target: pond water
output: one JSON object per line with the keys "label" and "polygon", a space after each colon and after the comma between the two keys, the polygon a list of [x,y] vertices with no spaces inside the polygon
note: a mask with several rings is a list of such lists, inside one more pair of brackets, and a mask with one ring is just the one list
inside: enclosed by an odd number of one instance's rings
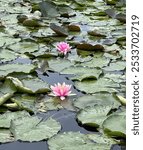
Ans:
{"label": "pond water", "polygon": [[[98,132],[94,131],[94,129],[87,127],[82,127],[76,120],[76,114],[74,111],[70,111],[66,109],[62,109],[58,111],[49,111],[46,113],[39,113],[37,114],[38,116],[43,118],[44,121],[50,117],[51,117],[58,121],[62,126],[60,133],[70,131],[84,133],[82,134],[97,133],[98,135]],[[32,143],[24,142],[17,141],[15,142],[4,144],[0,144],[0,150],[48,150],[48,147],[47,142],[34,142]],[[63,82],[67,83],[68,84],[72,84],[73,86],[73,81],[69,80],[68,76],[69,77],[71,77],[71,75],[67,76],[63,75],[58,74],[60,73],[49,72],[45,72],[43,76],[40,71],[37,70],[38,75],[43,81],[47,82],[52,85],[58,82],[62,83]],[[28,59],[25,59],[19,58],[15,60],[12,62],[17,63],[18,62],[26,64],[26,63],[30,63],[32,62]],[[125,146],[113,145],[111,149],[112,150],[125,150]],[[73,87],[72,86],[72,91],[77,94],[78,97],[83,95],[85,94],[78,91],[78,90]]]}
{"label": "pond water", "polygon": [[[89,0],[86,4],[79,0],[67,1],[55,0],[7,0],[0,0],[0,118],[0,150],[43,150],[54,149],[54,144],[58,147],[63,144],[63,149],[66,150],[67,147],[63,141],[59,144],[56,140],[62,135],[69,139],[76,134],[77,138],[81,140],[79,145],[84,147],[83,149],[87,146],[90,150],[96,147],[101,147],[98,149],[125,150],[125,117],[125,107],[126,103],[125,96],[125,69],[126,54],[125,15],[125,3],[121,0],[117,1],[113,0],[109,1],[101,0]],[[71,92],[77,95],[71,96],[67,96],[63,102],[58,95],[56,98],[49,95],[53,92],[50,86],[55,84],[64,82],[68,85],[72,85]],[[57,47],[61,42],[65,42],[69,47],[67,54],[60,52]],[[77,146],[75,147],[76,140],[69,144],[67,139],[67,146],[74,147],[72,150],[77,150]],[[20,126],[23,129],[18,131],[19,127],[16,123],[22,120]],[[51,147],[50,142],[55,138],[56,139]],[[43,141],[41,142],[23,142],[21,141]],[[122,146],[114,143],[123,143]],[[19,114],[25,112],[26,116]],[[48,149],[47,139],[50,146]],[[29,122],[30,127],[26,128]],[[55,133],[50,136],[51,132]],[[116,17],[117,15],[122,17]]]}

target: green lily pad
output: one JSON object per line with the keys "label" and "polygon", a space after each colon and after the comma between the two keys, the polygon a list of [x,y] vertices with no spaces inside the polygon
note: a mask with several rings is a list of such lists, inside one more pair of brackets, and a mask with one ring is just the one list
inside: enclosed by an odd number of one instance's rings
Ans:
{"label": "green lily pad", "polygon": [[42,121],[42,120],[35,116],[32,117],[28,116],[18,118],[14,120],[12,120],[11,124],[10,129],[13,134],[15,138],[15,140],[27,141],[31,142],[36,141],[40,141],[42,140],[51,138],[53,136],[58,133],[58,132],[61,128],[61,125],[55,120],[51,118],[47,119],[46,121]]}
{"label": "green lily pad", "polygon": [[107,66],[109,63],[110,61],[111,60],[104,57],[97,57],[99,58],[94,58],[90,61],[89,62],[85,62],[82,64],[80,64],[80,65],[88,67],[96,68],[97,67],[101,68]]}
{"label": "green lily pad", "polygon": [[97,143],[102,144],[104,144],[102,143],[112,146],[110,145],[117,144],[117,140],[116,142],[114,139],[107,137],[109,136],[98,134],[87,134],[88,138],[92,140]]}
{"label": "green lily pad", "polygon": [[78,132],[69,132],[65,133],[65,132],[61,134],[59,134],[57,135],[48,140],[49,149],[52,150],[85,150],[89,149],[90,150],[94,149],[103,150],[109,150],[110,148],[110,146],[106,144],[100,144],[92,142],[87,136]]}
{"label": "green lily pad", "polygon": [[2,49],[0,52],[0,61],[3,62],[11,61],[17,58],[18,56],[19,55],[7,49]]}
{"label": "green lily pad", "polygon": [[0,129],[0,143],[2,143],[13,142],[14,140],[14,139],[10,131],[6,129]]}
{"label": "green lily pad", "polygon": [[120,71],[125,69],[126,68],[126,64],[125,61],[117,61],[119,62],[110,63],[110,65],[104,68],[104,70],[109,71]]}
{"label": "green lily pad", "polygon": [[16,112],[7,112],[1,115],[0,116],[0,128],[10,128],[10,125],[12,120],[23,116],[23,117],[29,115],[27,112],[23,111],[18,111]]}
{"label": "green lily pad", "polygon": [[61,102],[58,98],[54,97],[56,98],[50,98],[47,96],[44,97],[40,99],[39,100],[36,104],[36,109],[37,107],[38,111],[42,112],[46,112],[50,110],[58,110],[64,108],[61,106]]}
{"label": "green lily pad", "polygon": [[76,88],[80,90],[81,91],[83,91],[87,93],[93,93],[104,92],[113,93],[119,91],[116,89],[120,88],[120,85],[112,80],[107,78],[103,78],[105,77],[101,78],[97,80],[85,80],[81,82],[76,81],[75,84]]}
{"label": "green lily pad", "polygon": [[21,42],[8,46],[10,47],[7,47],[15,52],[21,53],[21,54],[34,52],[39,50],[39,48],[38,44],[31,42]]}
{"label": "green lily pad", "polygon": [[11,98],[11,101],[17,104],[19,108],[19,109],[24,110],[31,112],[35,112],[36,110],[35,105],[36,99],[37,101],[37,96],[24,94],[20,94],[20,96],[18,93],[17,95],[13,95],[15,96]]}
{"label": "green lily pad", "polygon": [[33,93],[44,93],[50,91],[49,85],[45,82],[40,79],[35,77],[31,77],[20,80],[17,78],[12,77],[8,77],[14,84],[20,92]]}
{"label": "green lily pad", "polygon": [[115,137],[121,137],[125,138],[126,134],[126,116],[124,115],[120,115],[114,114],[116,115],[112,115],[107,118],[103,123],[103,125],[104,133],[108,135],[108,136]]}
{"label": "green lily pad", "polygon": [[10,45],[16,43],[20,41],[20,38],[18,38],[8,37],[6,34],[0,33],[0,47],[1,47],[5,45]]}
{"label": "green lily pad", "polygon": [[68,60],[64,59],[52,59],[48,61],[49,65],[49,69],[50,69],[57,72],[61,72],[62,70],[71,66],[75,64],[74,63]]}
{"label": "green lily pad", "polygon": [[17,73],[21,72],[26,73],[30,73],[34,71],[36,67],[34,65],[30,64],[20,64],[16,63],[18,64],[6,64],[0,65],[0,78],[2,78],[10,74],[11,73],[15,73],[13,72]]}
{"label": "green lily pad", "polygon": [[103,121],[106,119],[108,114],[112,108],[112,105],[94,105],[96,106],[88,107],[87,107],[80,111],[77,115],[77,117],[78,121],[84,125],[93,127],[97,128],[102,125]]}
{"label": "green lily pad", "polygon": [[112,105],[112,108],[117,108],[121,105],[120,102],[119,102],[117,97],[112,94],[106,93],[98,93],[94,95],[85,95],[78,98],[73,102],[74,106],[80,109],[83,109],[88,106],[93,106],[97,104],[100,105]]}
{"label": "green lily pad", "polygon": [[65,74],[72,74],[76,76],[70,78],[73,80],[77,80],[82,81],[84,79],[89,79],[93,78],[94,79],[98,79],[100,75],[102,72],[100,69],[93,68],[83,67],[76,67],[73,66],[69,67],[65,69],[60,73]]}
{"label": "green lily pad", "polygon": [[8,99],[10,99],[17,90],[13,83],[10,81],[6,80],[3,85],[0,85],[0,106],[5,103]]}

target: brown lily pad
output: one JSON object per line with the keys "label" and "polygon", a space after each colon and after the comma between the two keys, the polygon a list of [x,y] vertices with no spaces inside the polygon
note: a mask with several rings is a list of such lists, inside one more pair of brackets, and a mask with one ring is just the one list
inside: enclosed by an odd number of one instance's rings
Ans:
{"label": "brown lily pad", "polygon": [[68,30],[71,31],[76,32],[80,32],[81,30],[79,25],[71,24],[69,25],[68,26]]}
{"label": "brown lily pad", "polygon": [[50,27],[57,35],[62,36],[68,36],[68,32],[62,27],[55,24],[56,23],[52,23],[51,22]]}
{"label": "brown lily pad", "polygon": [[85,50],[90,51],[103,50],[104,50],[104,47],[102,45],[98,44],[94,45],[87,43],[80,43],[82,44],[77,44],[77,49]]}

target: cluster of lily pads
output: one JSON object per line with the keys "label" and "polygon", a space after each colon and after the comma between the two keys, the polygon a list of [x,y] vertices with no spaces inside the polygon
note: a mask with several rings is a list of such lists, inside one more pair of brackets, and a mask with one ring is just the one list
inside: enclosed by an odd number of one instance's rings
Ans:
{"label": "cluster of lily pads", "polygon": [[[125,107],[126,103],[125,96],[125,59],[126,47],[125,43],[126,38],[125,31],[125,4],[123,0],[89,0],[88,3],[83,3],[83,0],[64,1],[58,0],[6,0],[1,0],[0,3],[0,143],[14,142],[18,140],[32,142],[47,140],[50,150],[77,150],[84,149],[92,150],[96,149],[103,150],[109,150],[113,144],[124,144],[126,135],[125,122]],[[59,122],[50,116],[46,121],[36,115],[38,114],[61,109],[67,109],[76,113],[76,119],[79,124],[87,128],[91,128],[99,133],[85,134],[71,131],[62,133],[60,132],[62,127]],[[67,76],[65,83],[56,80],[52,83],[45,80],[42,76],[48,76],[49,73],[56,73],[60,76]],[[73,95],[80,91],[81,95]],[[72,81],[73,85],[69,84],[67,81]],[[65,104],[69,105],[66,108]]]}

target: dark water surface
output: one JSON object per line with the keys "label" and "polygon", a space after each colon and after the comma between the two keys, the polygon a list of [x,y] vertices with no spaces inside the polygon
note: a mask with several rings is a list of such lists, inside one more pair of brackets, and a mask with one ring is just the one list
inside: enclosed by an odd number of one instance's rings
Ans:
{"label": "dark water surface", "polygon": [[[46,113],[41,113],[37,114],[38,116],[44,118],[42,119],[47,119],[50,117],[51,117],[57,120],[61,124],[62,128],[60,132],[60,133],[65,132],[71,131],[75,132],[79,132],[86,134],[90,133],[94,133],[96,132],[90,129],[91,128],[86,129],[79,125],[76,120],[76,114],[75,112],[64,109],[56,111],[49,111]],[[19,141],[15,142],[3,144],[0,144],[0,150],[48,150],[48,146],[46,141],[40,142],[32,142],[34,143],[22,142]],[[37,69],[38,77],[47,82],[51,85],[58,82],[60,83],[64,82],[67,84],[71,84],[73,85],[73,82],[67,78],[67,75],[61,75],[58,73],[49,72],[45,72],[44,75],[39,71]],[[23,59],[19,58],[13,62],[15,62],[15,63],[19,62],[20,63],[31,63],[31,61],[27,59]],[[112,150],[125,150],[125,147],[122,147],[118,145],[113,145],[111,149]],[[73,93],[75,93],[78,95],[76,96],[80,96],[84,95],[84,94],[75,89],[74,86],[72,88]]]}

